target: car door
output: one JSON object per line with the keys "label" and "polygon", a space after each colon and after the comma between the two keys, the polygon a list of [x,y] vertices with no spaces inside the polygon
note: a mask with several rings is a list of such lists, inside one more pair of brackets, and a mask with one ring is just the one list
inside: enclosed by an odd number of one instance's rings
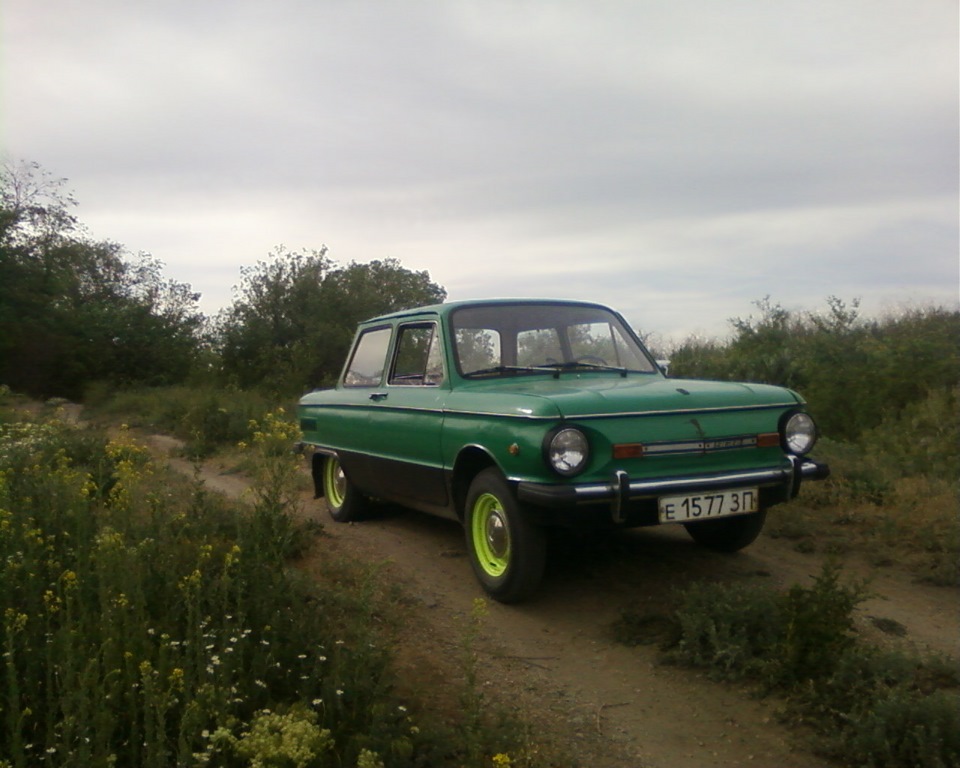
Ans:
{"label": "car door", "polygon": [[436,321],[406,322],[398,326],[392,354],[384,386],[371,393],[370,426],[375,432],[375,455],[377,493],[381,496],[423,508],[445,507],[448,499],[440,449],[444,399],[448,389],[444,368],[441,340]]}

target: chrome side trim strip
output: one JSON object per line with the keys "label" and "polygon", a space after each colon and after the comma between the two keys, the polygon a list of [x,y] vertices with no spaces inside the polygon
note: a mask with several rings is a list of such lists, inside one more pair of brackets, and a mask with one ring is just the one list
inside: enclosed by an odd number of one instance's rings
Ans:
{"label": "chrome side trim strip", "polygon": [[[429,408],[384,404],[376,407],[400,411],[410,411],[436,413],[455,416],[474,416],[549,421],[565,420],[574,422],[615,418],[636,418],[676,415],[685,415],[709,413],[734,412],[781,409],[787,407],[796,407],[797,403],[779,403],[778,404],[746,405],[682,409],[669,409],[645,411],[585,414],[581,415],[567,415],[560,413],[553,415],[542,415],[515,413],[510,414],[485,411],[464,410],[440,408]],[[304,404],[308,408],[368,408],[372,406],[368,403],[312,403]]]}

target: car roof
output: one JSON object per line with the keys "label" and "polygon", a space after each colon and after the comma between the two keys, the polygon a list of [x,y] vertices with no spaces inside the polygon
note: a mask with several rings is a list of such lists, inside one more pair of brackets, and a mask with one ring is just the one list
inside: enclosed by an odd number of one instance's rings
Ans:
{"label": "car roof", "polygon": [[565,299],[537,298],[492,298],[490,299],[476,299],[455,301],[402,310],[374,317],[361,322],[365,325],[395,320],[407,317],[429,315],[446,316],[457,309],[465,307],[488,306],[502,305],[506,306],[522,304],[531,305],[544,305],[551,304],[610,309],[605,305],[594,302]]}

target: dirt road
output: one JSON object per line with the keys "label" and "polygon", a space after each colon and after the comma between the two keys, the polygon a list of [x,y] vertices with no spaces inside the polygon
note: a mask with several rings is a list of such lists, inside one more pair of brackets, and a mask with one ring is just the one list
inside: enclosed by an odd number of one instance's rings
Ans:
{"label": "dirt road", "polygon": [[[540,597],[520,606],[504,606],[490,601],[480,640],[480,681],[486,696],[514,709],[539,732],[568,747],[584,768],[697,768],[753,765],[783,768],[816,768],[824,762],[804,748],[802,736],[781,725],[775,717],[776,701],[756,699],[747,689],[711,682],[697,672],[660,664],[656,647],[627,648],[614,640],[611,627],[625,609],[652,613],[670,610],[674,589],[702,579],[762,578],[783,586],[810,579],[821,571],[820,559],[794,551],[788,543],[765,537],[734,557],[698,549],[682,530],[664,528],[627,531],[589,541],[566,542],[554,551]],[[462,637],[476,598],[484,596],[469,568],[462,530],[457,524],[393,507],[377,518],[360,524],[334,524],[327,516],[324,505],[304,495],[304,509],[325,524],[330,544],[350,557],[381,564],[385,575],[403,585],[414,621],[400,659],[427,692],[442,698],[444,686],[456,690],[462,683]],[[920,586],[901,573],[872,573],[861,563],[847,562],[843,572],[852,576],[870,575],[872,597],[859,608],[858,625],[877,642],[903,642],[960,657],[960,602],[957,589]],[[243,478],[209,469],[203,476],[209,487],[237,496],[246,487]],[[887,619],[907,634],[896,640],[876,630],[877,619]],[[192,466],[173,460],[173,464],[192,472]]]}

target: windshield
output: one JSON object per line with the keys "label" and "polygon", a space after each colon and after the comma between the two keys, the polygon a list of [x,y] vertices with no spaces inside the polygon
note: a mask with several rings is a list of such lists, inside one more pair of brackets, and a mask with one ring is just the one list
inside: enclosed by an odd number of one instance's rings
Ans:
{"label": "windshield", "polygon": [[461,374],[467,377],[483,377],[513,375],[524,373],[557,373],[563,370],[613,370],[623,374],[627,372],[654,373],[657,369],[653,361],[615,314],[602,307],[561,304],[518,303],[471,306],[456,310],[452,316],[456,361]]}

